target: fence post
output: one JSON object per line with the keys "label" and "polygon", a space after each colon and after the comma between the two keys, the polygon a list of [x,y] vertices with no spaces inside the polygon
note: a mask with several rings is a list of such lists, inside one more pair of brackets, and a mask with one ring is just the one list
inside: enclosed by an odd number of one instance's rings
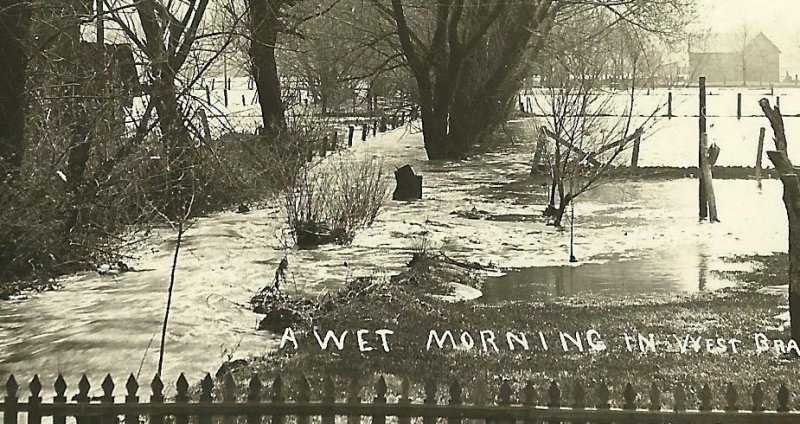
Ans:
{"label": "fence post", "polygon": [[[459,406],[463,404],[463,390],[458,380],[454,380],[449,389],[449,393],[450,397],[449,401],[449,405],[455,406]],[[447,424],[461,424],[462,420],[460,418],[452,417],[447,420]]]}
{"label": "fence post", "polygon": [[[299,380],[298,379],[297,393],[295,397],[295,402],[302,404],[307,404],[311,401],[310,392],[310,386],[308,381],[305,375],[301,374]],[[297,419],[297,424],[310,424],[310,417],[307,415],[299,415],[295,418]]]}
{"label": "fence post", "polygon": [[[81,379],[78,384],[78,393],[72,398],[79,404],[90,404],[90,398],[88,394],[90,389],[90,384],[86,375],[87,374],[83,374]],[[89,423],[90,417],[76,416],[76,422],[79,424]]]}
{"label": "fence post", "polygon": [[[189,403],[189,398],[188,393],[189,385],[183,372],[178,377],[176,384],[177,393],[175,399],[175,403]],[[175,422],[178,424],[188,424],[188,415],[175,415]]]}
{"label": "fence post", "polygon": [[[163,383],[158,374],[155,375],[150,385],[151,389],[150,404],[160,404],[164,402],[163,390],[164,386]],[[164,416],[156,414],[151,414],[149,418],[151,424],[162,424],[164,420]]]}
{"label": "fence post", "polygon": [[706,77],[699,77],[699,131],[698,156],[698,189],[699,213],[699,217],[701,220],[708,217],[707,203],[705,189],[704,176],[702,170],[702,159],[705,155],[705,151],[702,147],[702,138],[705,133],[706,135]]}
{"label": "fence post", "polygon": [[[347,403],[351,404],[356,405],[361,403],[360,392],[360,388],[359,383],[358,376],[354,375],[350,382],[349,392],[348,396]],[[360,424],[361,419],[361,415],[351,415],[347,417],[347,424]]]}
{"label": "fence post", "polygon": [[[375,387],[375,396],[373,399],[373,404],[384,405],[387,403],[386,395],[387,391],[387,387],[385,379],[383,375],[381,375]],[[372,416],[372,424],[385,424],[386,419],[385,415],[380,414],[376,414]]]}
{"label": "fence post", "polygon": [[[275,378],[272,385],[272,394],[273,392],[272,401],[274,403],[279,404],[283,403],[285,400],[283,389],[284,391],[282,378],[279,373]],[[272,415],[272,424],[283,424],[285,420],[285,417],[281,415]]]}
{"label": "fence post", "polygon": [[742,95],[741,93],[737,93],[737,119],[741,119],[742,115]]}
{"label": "fence post", "polygon": [[[65,394],[67,387],[67,385],[62,375],[59,374],[54,384],[54,387],[56,395],[53,398],[53,404],[65,404],[67,400]],[[65,424],[67,418],[63,415],[53,415],[53,424]]]}
{"label": "fence post", "polygon": [[[248,387],[247,398],[247,403],[261,403],[261,391],[263,386],[257,374],[252,374]],[[254,413],[247,416],[247,424],[261,424],[262,420],[261,414]]]}
{"label": "fence post", "polygon": [[28,399],[28,424],[41,424],[41,418],[40,407],[42,400],[40,395],[42,386],[37,373],[33,378],[29,384],[30,395]]}
{"label": "fence post", "polygon": [[328,137],[327,135],[323,137],[322,147],[320,152],[322,157],[326,157],[328,148]]}
{"label": "fence post", "polygon": [[373,121],[372,124],[372,136],[375,137],[377,133],[377,121]]}
{"label": "fence post", "polygon": [[[511,397],[512,391],[508,380],[504,380],[499,389],[496,405],[501,406],[511,406]],[[515,421],[511,420],[501,420],[497,422],[500,424],[515,424]]]}
{"label": "fence post", "polygon": [[[200,383],[201,393],[198,401],[202,404],[208,404],[212,403],[213,399],[212,395],[214,387],[214,382],[209,373],[206,374]],[[212,418],[210,414],[199,414],[198,419],[199,424],[211,424]]]}
{"label": "fence post", "polygon": [[[114,404],[114,397],[113,393],[115,385],[111,376],[109,372],[106,376],[101,384],[101,387],[103,391],[103,395],[101,398],[101,403],[107,405]],[[101,418],[101,424],[113,424],[116,420],[116,416],[112,414],[108,415],[103,415]]]}
{"label": "fence post", "polygon": [[[139,402],[139,398],[137,394],[139,388],[139,384],[133,374],[131,373],[128,378],[126,384],[126,390],[125,403],[129,405],[136,404]],[[138,415],[127,414],[124,419],[126,424],[133,424],[138,423],[139,419]]]}
{"label": "fence post", "polygon": [[19,386],[12,373],[6,383],[6,394],[4,406],[4,424],[17,424],[18,416],[18,399],[17,394]]}
{"label": "fence post", "polygon": [[355,128],[353,125],[349,125],[348,128],[348,147],[352,147],[353,143],[353,139]]}
{"label": "fence post", "polygon": [[[336,403],[335,392],[335,384],[333,379],[330,375],[326,375],[323,382],[323,389],[322,394],[321,401],[326,404],[332,405]],[[335,415],[323,415],[321,418],[323,424],[335,424]]]}
{"label": "fence post", "polygon": [[368,125],[365,123],[363,123],[362,125],[362,129],[361,140],[366,142],[368,130]]}
{"label": "fence post", "polygon": [[[434,380],[430,379],[425,383],[424,390],[425,394],[425,398],[423,402],[426,405],[436,405],[437,403],[436,395],[437,391],[437,384]],[[430,417],[423,417],[423,424],[436,424],[436,418]]]}
{"label": "fence post", "polygon": [[669,91],[668,93],[667,112],[667,116],[670,120],[673,116],[673,111],[672,107],[673,99],[673,95],[672,91]]}
{"label": "fence post", "polygon": [[[408,405],[411,403],[410,394],[410,385],[408,379],[403,379],[401,383],[401,390],[400,397],[398,400],[398,404],[403,405]],[[398,416],[398,424],[410,424],[410,417],[406,416]]]}
{"label": "fence post", "polygon": [[[522,390],[522,402],[525,407],[531,408],[535,408],[537,405],[537,395],[535,387],[532,381],[529,380],[526,384]],[[534,424],[537,420],[529,418],[524,421],[524,424]]]}
{"label": "fence post", "polygon": [[631,160],[631,167],[634,168],[638,167],[639,154],[640,152],[641,133],[637,135],[637,136],[634,140],[634,141]]}

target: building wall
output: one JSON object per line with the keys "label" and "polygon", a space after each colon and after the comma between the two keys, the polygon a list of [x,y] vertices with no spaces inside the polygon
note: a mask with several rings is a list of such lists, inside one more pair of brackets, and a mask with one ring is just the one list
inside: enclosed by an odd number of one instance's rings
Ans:
{"label": "building wall", "polygon": [[690,79],[695,80],[701,76],[705,76],[708,82],[712,83],[727,84],[738,84],[742,82],[742,63],[740,55],[733,53],[690,53]]}

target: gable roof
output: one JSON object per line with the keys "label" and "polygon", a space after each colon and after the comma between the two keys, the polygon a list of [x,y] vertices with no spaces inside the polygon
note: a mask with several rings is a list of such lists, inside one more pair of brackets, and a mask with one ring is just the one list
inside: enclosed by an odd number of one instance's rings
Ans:
{"label": "gable roof", "polygon": [[765,42],[772,47],[779,53],[782,51],[767,37],[761,32],[746,35],[741,33],[716,33],[697,35],[690,38],[689,49],[689,53],[741,53],[744,49],[753,45],[756,41],[761,42]]}

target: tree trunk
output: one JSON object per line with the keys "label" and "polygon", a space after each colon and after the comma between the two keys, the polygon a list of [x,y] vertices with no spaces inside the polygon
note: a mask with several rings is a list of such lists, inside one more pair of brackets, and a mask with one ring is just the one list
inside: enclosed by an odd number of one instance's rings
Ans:
{"label": "tree trunk", "polygon": [[278,13],[283,5],[282,0],[248,0],[252,37],[249,52],[253,68],[253,74],[259,98],[264,129],[268,132],[278,132],[285,128],[284,105],[282,101],[280,83],[275,54],[275,49],[281,24],[278,18]]}
{"label": "tree trunk", "polygon": [[772,108],[767,99],[760,99],[759,104],[773,129],[776,150],[767,152],[768,157],[780,174],[783,187],[783,200],[787,213],[789,228],[789,267],[788,272],[789,286],[788,290],[789,302],[791,338],[800,343],[800,183],[794,167],[787,154],[787,141],[785,136],[783,119],[778,107]]}
{"label": "tree trunk", "polygon": [[0,113],[0,182],[4,181],[9,173],[15,172],[21,166],[24,149],[24,129],[25,123],[24,100],[25,80],[27,61],[22,41],[27,38],[27,31],[30,21],[30,5],[26,2],[3,2],[0,6],[0,51],[2,55],[0,59]]}
{"label": "tree trunk", "polygon": [[560,228],[562,227],[562,222],[564,214],[572,199],[572,195],[566,195],[560,200],[559,205],[555,212],[553,224],[555,227]]}

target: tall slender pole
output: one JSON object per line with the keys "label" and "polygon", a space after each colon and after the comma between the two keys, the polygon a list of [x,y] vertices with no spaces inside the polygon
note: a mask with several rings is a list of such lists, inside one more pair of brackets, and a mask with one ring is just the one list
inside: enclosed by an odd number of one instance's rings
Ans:
{"label": "tall slender pole", "polygon": [[104,8],[103,1],[105,0],[96,0],[96,12],[97,16],[96,27],[96,34],[97,44],[101,47],[105,44],[104,35],[104,21],[103,17],[104,11],[103,6]]}
{"label": "tall slender pole", "polygon": [[184,232],[183,221],[178,221],[177,237],[170,277],[170,281],[168,291],[168,296],[164,319],[163,322],[159,354],[159,359],[157,373],[158,375],[162,375],[163,364],[165,349],[165,342],[169,317],[171,306],[177,266],[178,258],[180,250],[182,238]]}
{"label": "tall slender pole", "polygon": [[570,231],[570,257],[569,261],[572,263],[578,262],[574,254],[574,225],[575,217],[574,202],[574,198],[571,202],[571,208]]}
{"label": "tall slender pole", "polygon": [[708,218],[708,211],[705,187],[704,176],[702,170],[702,163],[705,153],[702,148],[702,138],[706,133],[706,77],[699,77],[699,129],[698,158],[699,208],[699,216],[700,220]]}

